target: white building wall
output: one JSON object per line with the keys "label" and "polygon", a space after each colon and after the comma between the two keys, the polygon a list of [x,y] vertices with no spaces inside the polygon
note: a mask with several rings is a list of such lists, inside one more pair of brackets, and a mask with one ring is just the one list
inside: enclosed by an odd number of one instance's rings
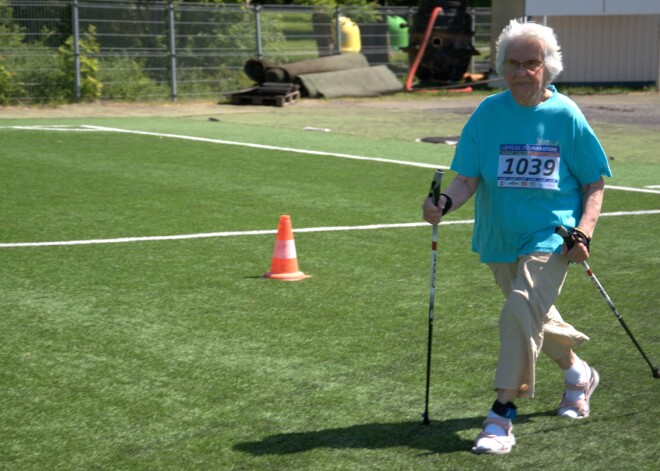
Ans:
{"label": "white building wall", "polygon": [[564,59],[564,72],[557,78],[557,82],[657,82],[660,65],[660,54],[659,35],[660,15],[608,15],[606,16],[550,16],[543,18],[534,18],[539,22],[544,22],[554,29],[561,45]]}
{"label": "white building wall", "polygon": [[557,82],[586,83],[604,83],[627,82],[641,83],[654,82],[660,92],[660,0],[492,0],[492,27],[491,62],[494,67],[495,53],[495,43],[500,32],[510,19],[527,16],[554,28],[563,50],[565,71],[557,78]]}
{"label": "white building wall", "polygon": [[530,16],[535,16],[546,15],[550,16],[565,15],[575,16],[580,15],[629,15],[652,14],[660,14],[660,0],[525,0],[525,15]]}

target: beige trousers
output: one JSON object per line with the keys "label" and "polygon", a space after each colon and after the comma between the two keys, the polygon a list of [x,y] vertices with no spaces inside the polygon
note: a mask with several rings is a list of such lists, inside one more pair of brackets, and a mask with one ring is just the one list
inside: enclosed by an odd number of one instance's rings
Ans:
{"label": "beige trousers", "polygon": [[506,298],[499,320],[500,340],[500,348],[495,379],[495,389],[519,389],[519,397],[533,397],[535,384],[535,366],[541,350],[555,361],[570,349],[590,339],[564,321],[554,305],[566,278],[568,267],[568,259],[564,254],[535,253],[519,257],[518,262],[488,264],[494,275],[496,281]]}

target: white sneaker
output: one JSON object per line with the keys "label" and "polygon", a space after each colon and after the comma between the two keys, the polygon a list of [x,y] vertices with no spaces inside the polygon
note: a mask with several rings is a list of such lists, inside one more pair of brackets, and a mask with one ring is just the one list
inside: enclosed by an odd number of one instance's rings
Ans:
{"label": "white sneaker", "polygon": [[[589,406],[590,397],[597,387],[599,383],[599,373],[593,368],[590,367],[591,376],[589,380],[575,385],[566,383],[566,390],[577,391],[582,391],[583,398],[573,401],[568,400],[565,392],[561,403],[558,409],[558,415],[568,418],[575,419],[582,419],[588,417],[590,413],[590,404]],[[585,362],[585,366],[589,366]]]}
{"label": "white sneaker", "polygon": [[487,418],[483,425],[484,430],[489,425],[495,425],[501,428],[506,432],[506,436],[499,436],[482,431],[476,438],[472,451],[477,454],[508,454],[516,443],[514,435],[512,433],[512,422],[496,418]]}

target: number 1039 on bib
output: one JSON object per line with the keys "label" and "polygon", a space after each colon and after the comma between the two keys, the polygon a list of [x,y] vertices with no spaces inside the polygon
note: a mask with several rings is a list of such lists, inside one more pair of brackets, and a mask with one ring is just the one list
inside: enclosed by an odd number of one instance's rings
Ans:
{"label": "number 1039 on bib", "polygon": [[[503,187],[528,188],[554,190],[558,190],[560,158],[558,152],[550,152],[537,149],[532,150],[528,149],[512,150],[510,145],[506,149],[502,149],[499,157],[498,174],[498,186]],[[551,147],[554,151],[556,148]]]}

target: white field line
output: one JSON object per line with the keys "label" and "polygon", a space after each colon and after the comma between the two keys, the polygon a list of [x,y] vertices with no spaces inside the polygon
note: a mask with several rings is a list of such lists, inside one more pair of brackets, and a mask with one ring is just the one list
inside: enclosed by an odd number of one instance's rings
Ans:
{"label": "white field line", "polygon": [[[213,238],[239,236],[246,236],[276,234],[278,230],[273,230],[235,231],[161,236],[131,237],[124,238],[79,240],[46,242],[30,242],[8,243],[0,243],[0,248],[37,247],[106,244],[137,242],[181,240],[192,239]],[[294,229],[293,233],[331,232],[344,231],[386,229],[416,227],[427,225],[429,224],[425,222],[417,222],[413,223],[385,224],[350,226],[336,226]],[[475,220],[464,220],[460,221],[453,221],[441,222],[441,225],[472,224]]]}
{"label": "white field line", "polygon": [[611,217],[630,216],[645,215],[649,215],[660,214],[660,210],[641,210],[637,211],[625,211],[613,212],[603,213],[599,216],[604,217]]}
{"label": "white field line", "polygon": [[[126,243],[137,242],[165,241],[195,239],[261,235],[277,234],[277,230],[255,230],[251,231],[234,231],[190,234],[162,236],[131,237],[108,239],[101,239],[79,240],[44,242],[34,242],[0,243],[0,248],[40,247],[53,246],[69,246]],[[427,222],[417,222],[413,223],[383,224],[350,226],[336,226],[293,229],[295,233],[331,232],[407,228],[427,226]],[[636,211],[601,213],[601,217],[611,217],[653,215],[660,214],[660,210],[642,210]],[[462,225],[475,223],[473,219],[441,222],[440,225]]]}
{"label": "white field line", "polygon": [[[363,160],[419,167],[424,168],[438,168],[447,170],[449,167],[423,163],[354,155],[348,154],[309,150],[250,143],[240,142],[173,134],[131,130],[91,125],[34,125],[32,126],[0,126],[0,129],[14,129],[71,132],[89,131],[112,132],[178,139],[218,144],[232,145],[271,150],[283,151],[313,155],[331,156],[359,160]],[[660,186],[648,186],[645,188],[623,187],[619,186],[606,185],[607,189],[656,194],[660,194],[660,190],[653,189]]]}
{"label": "white field line", "polygon": [[178,139],[217,144],[231,145],[255,148],[313,155],[330,156],[358,160],[362,160],[411,166],[425,168],[441,169],[448,170],[446,166],[416,162],[404,161],[339,153],[326,152],[258,144],[198,137],[182,135],[131,130],[90,125],[83,125],[79,126],[71,125],[36,125],[34,126],[0,126],[1,129],[40,130],[44,131],[77,132],[111,132],[142,135]]}
{"label": "white field line", "polygon": [[447,169],[449,167],[430,164],[397,160],[338,153],[283,147],[251,143],[240,142],[190,136],[172,134],[130,130],[89,125],[86,125],[82,127],[102,131],[142,135],[178,139],[218,144],[239,146],[262,149],[282,151],[313,155],[330,156],[358,160],[362,160],[411,166],[426,168],[434,168]]}
{"label": "white field line", "polygon": [[98,130],[76,125],[40,125],[20,126],[14,125],[16,126],[0,126],[0,129],[34,130],[48,131],[69,132],[94,132]]}
{"label": "white field line", "polygon": [[606,185],[605,187],[606,189],[619,190],[633,192],[647,193],[654,194],[660,194],[660,190],[656,190],[644,188],[624,187],[618,186]]}
{"label": "white field line", "polygon": [[[130,130],[90,125],[77,126],[73,125],[39,125],[35,126],[0,126],[0,129],[13,129],[59,131],[90,131],[113,132],[179,139],[219,144],[232,145],[315,155],[330,156],[360,160],[364,160],[428,168],[439,168],[448,169],[446,167],[422,163],[394,160],[337,153],[308,150],[206,138],[191,136]],[[175,240],[254,235],[275,234],[277,230],[262,230],[258,231],[245,231],[223,232],[162,236],[131,237],[125,238],[38,242],[0,243],[1,248],[83,245]],[[387,224],[356,226],[345,226],[297,229],[293,232],[318,232],[360,230],[367,230],[422,226],[428,224],[424,222],[417,223]],[[660,214],[660,210],[604,213],[601,216],[614,216]],[[618,190],[660,194],[658,190],[613,186],[609,186],[605,188]],[[473,220],[441,222],[441,225],[462,224],[473,224]]]}

